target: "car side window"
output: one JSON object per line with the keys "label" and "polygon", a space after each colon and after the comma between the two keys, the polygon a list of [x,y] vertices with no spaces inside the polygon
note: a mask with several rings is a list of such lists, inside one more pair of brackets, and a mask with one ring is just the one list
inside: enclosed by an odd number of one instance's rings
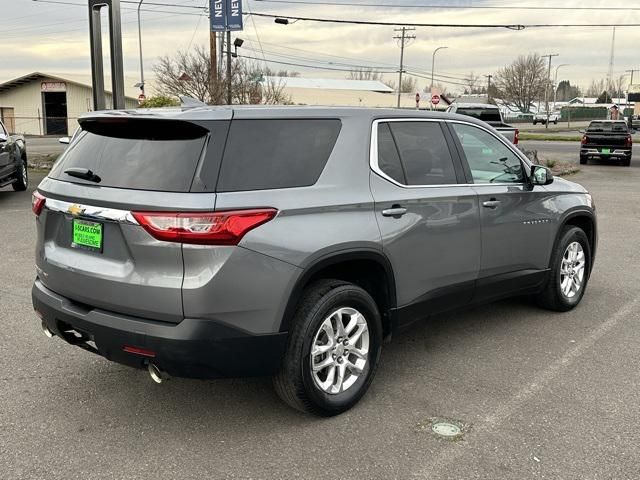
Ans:
{"label": "car side window", "polygon": [[500,183],[522,183],[524,179],[524,172],[520,158],[493,135],[477,127],[471,125],[452,123],[453,128],[461,144],[472,174],[473,179],[475,184]]}
{"label": "car side window", "polygon": [[6,137],[8,137],[8,133],[3,124],[0,121],[0,135],[2,135]]}
{"label": "car side window", "polygon": [[399,154],[388,123],[380,123],[378,126],[378,165],[381,171],[397,182],[406,185],[407,183],[406,176],[400,160]]}
{"label": "car side window", "polygon": [[[383,138],[379,137],[379,160],[382,171],[397,181],[406,185],[431,185],[454,184],[458,183],[452,157],[447,144],[440,122],[406,121],[384,123],[380,126],[386,125],[389,133],[384,133]],[[394,146],[399,157],[401,170],[393,168],[393,175],[387,172],[383,167],[392,170],[390,165],[393,160],[392,150]],[[382,143],[386,154],[380,149]],[[402,181],[400,171],[406,180]]]}

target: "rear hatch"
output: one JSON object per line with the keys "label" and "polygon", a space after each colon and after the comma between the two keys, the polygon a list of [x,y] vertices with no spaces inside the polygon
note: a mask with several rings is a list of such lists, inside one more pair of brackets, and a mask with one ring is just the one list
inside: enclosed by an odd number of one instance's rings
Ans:
{"label": "rear hatch", "polygon": [[585,133],[586,139],[585,144],[591,147],[628,147],[628,138],[629,134],[627,126],[624,122],[592,122],[591,124]]}
{"label": "rear hatch", "polygon": [[[216,136],[212,132],[218,127],[226,133],[228,122],[222,121],[204,123],[115,115],[82,120],[83,130],[37,189],[46,199],[46,204],[38,219],[38,238],[36,256],[38,274],[43,284],[53,291],[83,306],[100,308],[129,315],[177,323],[184,317],[181,292],[184,269],[181,243],[161,241],[150,235],[137,221],[135,212],[213,211],[215,207],[216,193],[203,193],[201,174],[203,158],[223,148],[211,144]],[[194,189],[202,193],[188,193]]]}

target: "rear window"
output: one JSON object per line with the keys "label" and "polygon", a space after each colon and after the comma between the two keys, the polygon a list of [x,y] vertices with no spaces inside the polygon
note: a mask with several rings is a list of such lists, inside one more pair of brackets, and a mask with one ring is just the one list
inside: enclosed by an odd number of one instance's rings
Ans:
{"label": "rear window", "polygon": [[456,111],[457,114],[473,117],[486,122],[501,122],[501,118],[499,109],[495,108],[484,108],[466,107],[464,108],[458,108]]}
{"label": "rear window", "polygon": [[628,133],[628,128],[626,123],[621,121],[622,122],[593,122],[588,126],[587,131],[592,132],[605,132],[609,133],[613,132]]}
{"label": "rear window", "polygon": [[[188,192],[190,187],[207,138],[207,130],[199,126],[185,122],[162,120],[115,119],[107,121],[87,121],[82,124],[83,130],[50,173],[50,178],[76,183],[137,190],[149,190],[173,192]],[[72,168],[88,169],[100,178],[100,182],[93,182],[64,173]]]}
{"label": "rear window", "polygon": [[281,120],[270,119],[266,120],[232,120],[219,177],[217,191],[222,192],[301,187],[315,184],[323,170],[334,147],[341,128],[341,122],[337,119],[291,119]]}

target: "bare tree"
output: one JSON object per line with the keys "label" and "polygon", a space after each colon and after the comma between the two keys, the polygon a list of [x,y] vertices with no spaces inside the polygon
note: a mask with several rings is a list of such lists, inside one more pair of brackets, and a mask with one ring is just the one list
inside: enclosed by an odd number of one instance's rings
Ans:
{"label": "bare tree", "polygon": [[616,98],[621,98],[625,97],[625,92],[627,87],[628,81],[626,75],[621,75],[616,78],[612,81],[613,90],[611,93],[612,96]]}
{"label": "bare tree", "polygon": [[[223,104],[226,97],[227,82],[226,71],[222,73],[216,81],[211,82],[211,66],[209,52],[205,47],[198,46],[189,52],[179,51],[173,57],[167,56],[161,57],[154,67],[159,93],[169,96],[189,96],[210,104]],[[232,96],[233,103],[245,104],[254,103],[284,104],[291,103],[291,99],[284,93],[284,83],[273,79],[275,72],[268,69],[260,69],[257,64],[238,58],[233,61],[231,74]],[[296,76],[297,72],[280,71],[281,76]]]}
{"label": "bare tree", "polygon": [[382,73],[375,71],[371,68],[357,68],[350,71],[346,79],[355,80],[375,80],[382,81]]}
{"label": "bare tree", "polygon": [[473,73],[475,72],[470,72],[466,78],[464,92],[466,94],[479,94],[486,93],[486,88],[483,86],[478,84],[481,78]]}
{"label": "bare tree", "polygon": [[178,51],[173,57],[167,56],[160,57],[158,61],[153,67],[159,92],[164,95],[183,96],[189,96],[209,104],[220,104],[223,97],[224,85],[221,81],[211,83],[211,67],[209,51],[202,46],[197,46],[191,51]]}
{"label": "bare tree", "polygon": [[520,56],[511,64],[499,70],[495,77],[495,84],[502,99],[525,113],[529,112],[535,100],[540,98],[544,93],[545,89],[549,84],[546,74],[545,64],[542,58],[537,54],[530,54],[526,56]]}
{"label": "bare tree", "polygon": [[605,89],[605,83],[604,79],[596,80],[592,79],[591,83],[584,94],[588,97],[598,97]]}

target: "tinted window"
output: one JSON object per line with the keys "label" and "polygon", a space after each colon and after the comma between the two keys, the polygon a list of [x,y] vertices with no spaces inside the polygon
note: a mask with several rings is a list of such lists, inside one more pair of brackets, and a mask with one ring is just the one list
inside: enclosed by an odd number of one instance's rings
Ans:
{"label": "tinted window", "polygon": [[[117,123],[87,122],[72,144],[50,173],[51,178],[72,182],[128,189],[176,192],[188,192],[205,143],[207,131],[194,125],[171,121],[141,121],[137,120]],[[90,170],[101,179],[99,183],[91,182],[64,174],[69,168],[84,168]]]}
{"label": "tinted window", "polygon": [[606,132],[608,133],[613,132],[628,133],[628,128],[626,123],[622,121],[618,122],[591,122],[587,129],[588,132]]}
{"label": "tinted window", "polygon": [[469,116],[479,119],[486,122],[501,122],[501,116],[498,108],[493,108],[468,107],[458,108],[455,113],[459,114]]}
{"label": "tinted window", "polygon": [[468,125],[451,123],[461,143],[475,183],[479,184],[490,183],[523,183],[523,168],[519,157],[510,150],[498,139],[482,129]]}
{"label": "tinted window", "polygon": [[313,185],[318,179],[323,170],[334,147],[341,127],[341,121],[334,119],[289,119],[285,120],[232,120],[221,169],[217,190],[221,192],[299,187]]}
{"label": "tinted window", "polygon": [[392,122],[388,124],[398,149],[407,180],[407,185],[423,185],[456,184],[457,180],[452,158],[445,138],[439,122],[406,122]]}
{"label": "tinted window", "polygon": [[403,170],[395,143],[388,124],[386,123],[380,123],[378,126],[378,165],[381,171],[397,182],[403,184],[407,184],[405,174]]}

